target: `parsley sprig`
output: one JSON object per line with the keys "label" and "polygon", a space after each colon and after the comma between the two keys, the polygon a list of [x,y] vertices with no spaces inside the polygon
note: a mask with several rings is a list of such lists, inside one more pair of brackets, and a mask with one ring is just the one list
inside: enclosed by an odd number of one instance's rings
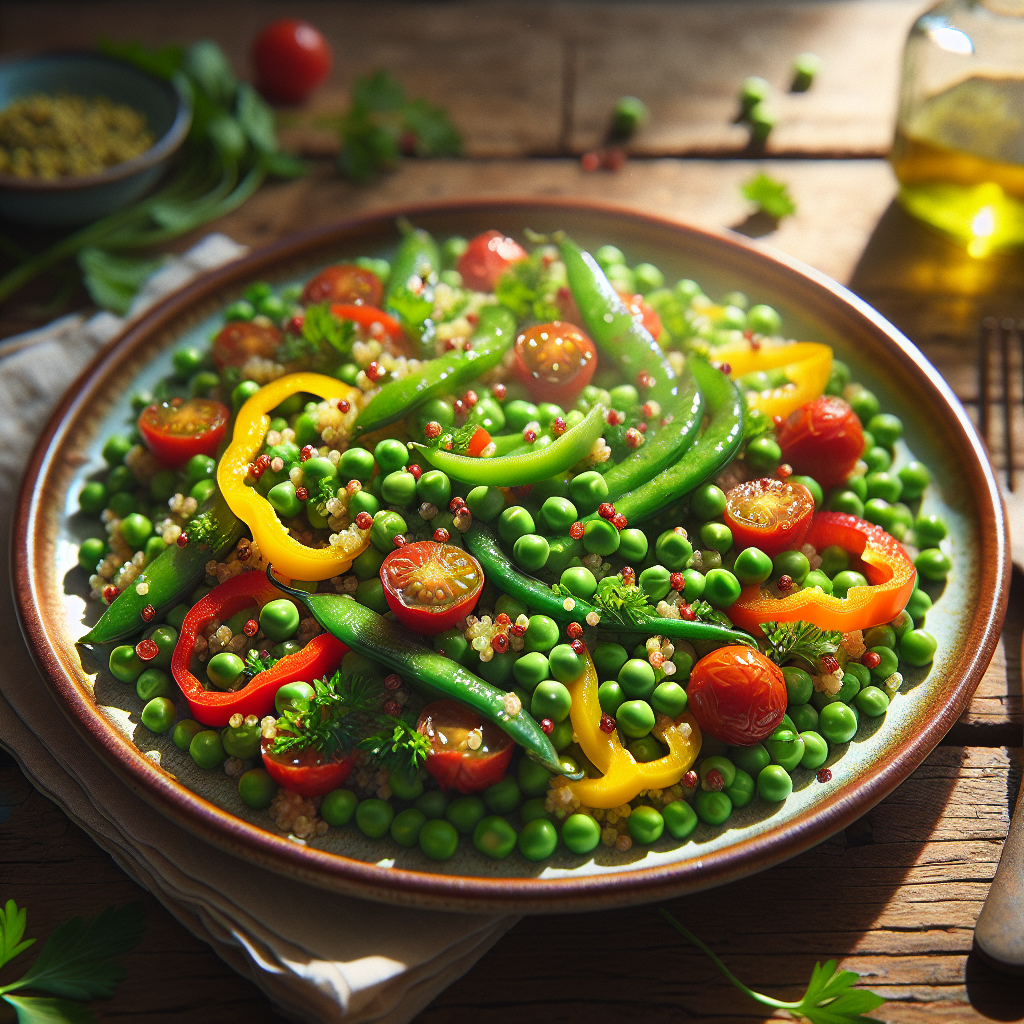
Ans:
{"label": "parsley sprig", "polygon": [[[0,998],[14,1008],[20,1024],[88,1024],[94,1019],[84,1001],[112,996],[127,972],[111,960],[138,944],[144,926],[142,904],[135,903],[103,910],[95,919],[72,918],[55,929],[28,970],[20,979],[0,986]],[[28,913],[11,899],[0,911],[0,968],[33,945],[35,938],[24,940]],[[48,993],[44,996],[12,994],[22,988]]]}
{"label": "parsley sprig", "polygon": [[771,177],[762,171],[740,187],[744,197],[755,204],[760,211],[777,221],[796,213],[796,206],[790,195],[786,184]]}
{"label": "parsley sprig", "polygon": [[356,325],[350,320],[339,319],[331,311],[328,303],[308,306],[304,312],[301,334],[287,334],[281,343],[276,354],[280,362],[289,363],[307,360],[313,367],[322,368],[335,364],[339,356],[344,360],[350,358],[353,344],[356,338]]}
{"label": "parsley sprig", "polygon": [[444,431],[435,438],[416,445],[421,448],[436,448],[464,455],[468,450],[470,444],[479,428],[478,424],[468,423],[460,428]]}
{"label": "parsley sprig", "polygon": [[839,631],[822,629],[808,622],[766,622],[761,626],[768,649],[765,654],[780,666],[793,659],[801,659],[817,667],[821,659],[828,655],[834,655],[840,648],[843,634]]}
{"label": "parsley sprig", "polygon": [[653,614],[648,596],[642,587],[635,584],[627,585],[619,574],[602,578],[592,599],[593,604],[620,621],[638,624],[646,617]]}
{"label": "parsley sprig", "polygon": [[868,990],[851,988],[860,976],[855,972],[838,969],[838,960],[829,960],[824,964],[816,963],[810,981],[802,998],[794,1002],[781,1001],[755,991],[739,981],[711,949],[682,925],[665,909],[659,908],[660,915],[682,936],[709,956],[728,981],[751,999],[765,1007],[784,1010],[793,1016],[808,1021],[812,1024],[848,1024],[877,1020],[864,1015],[885,1003],[886,999]]}
{"label": "parsley sprig", "polygon": [[266,657],[261,657],[259,653],[256,649],[250,649],[247,654],[245,659],[243,672],[249,679],[273,667],[279,659],[274,658],[268,654]]}

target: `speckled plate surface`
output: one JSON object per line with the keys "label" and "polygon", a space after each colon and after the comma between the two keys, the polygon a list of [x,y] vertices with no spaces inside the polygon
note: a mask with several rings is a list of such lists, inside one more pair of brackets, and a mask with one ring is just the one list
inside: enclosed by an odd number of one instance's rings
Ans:
{"label": "speckled plate surface", "polygon": [[[26,639],[57,701],[95,751],[161,812],[216,846],[316,886],[378,900],[437,908],[527,912],[591,909],[646,901],[711,887],[759,871],[818,843],[868,810],[914,770],[962,713],[997,643],[1008,593],[1009,555],[1003,511],[987,457],[960,403],[923,355],[882,317],[840,286],[795,261],[739,241],[611,207],[531,200],[422,207],[364,218],[290,238],[209,275],[166,300],[102,352],[65,397],[36,447],[23,487],[13,538],[14,591]],[[76,513],[76,496],[85,478],[102,466],[101,442],[130,416],[129,395],[169,372],[172,348],[182,343],[206,344],[224,306],[258,278],[284,284],[306,278],[327,263],[362,255],[391,255],[398,238],[394,217],[400,213],[438,235],[472,235],[493,226],[520,237],[524,228],[569,231],[585,248],[611,242],[623,249],[629,262],[651,261],[670,278],[694,277],[712,297],[736,288],[779,309],[789,337],[826,342],[907,426],[895,465],[915,456],[927,462],[936,476],[922,508],[944,515],[950,528],[953,567],[948,584],[928,616],[928,627],[938,640],[938,655],[928,670],[908,670],[902,693],[882,719],[862,719],[856,739],[831,753],[832,781],[819,785],[813,772],[797,769],[793,796],[779,806],[756,800],[716,829],[702,824],[685,843],[668,839],[621,854],[603,847],[583,858],[563,850],[539,866],[514,854],[500,863],[487,860],[464,842],[454,858],[439,865],[388,840],[368,841],[352,824],[304,847],[267,831],[269,817],[244,807],[226,776],[200,770],[165,737],[156,737],[138,723],[142,705],[133,688],[110,677],[103,658],[75,645],[97,615],[86,609],[84,576],[77,567],[76,550],[86,525]]]}

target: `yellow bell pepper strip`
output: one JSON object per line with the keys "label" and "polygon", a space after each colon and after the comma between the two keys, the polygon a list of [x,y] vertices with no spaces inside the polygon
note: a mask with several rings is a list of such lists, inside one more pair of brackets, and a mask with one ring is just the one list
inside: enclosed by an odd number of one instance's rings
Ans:
{"label": "yellow bell pepper strip", "polygon": [[336,534],[337,542],[322,548],[308,547],[291,536],[269,501],[254,488],[245,484],[247,468],[261,448],[270,425],[269,412],[295,393],[310,393],[325,399],[337,398],[353,404],[362,394],[356,389],[326,375],[304,372],[287,375],[263,387],[242,406],[237,416],[231,443],[220,460],[217,472],[218,486],[232,512],[248,525],[264,559],[290,578],[308,581],[320,581],[343,573],[369,543],[370,529],[362,530],[354,524]]}
{"label": "yellow bell pepper strip", "polygon": [[905,607],[914,589],[916,569],[899,542],[880,527],[850,514],[825,511],[815,514],[806,541],[819,550],[835,544],[859,559],[861,564],[856,566],[867,578],[869,585],[850,587],[846,599],[827,595],[819,588],[807,588],[780,599],[754,585],[743,588],[738,600],[729,608],[728,615],[736,625],[755,635],[762,635],[760,624],[766,622],[806,621],[823,629],[847,632],[866,629],[892,621]]}
{"label": "yellow bell pepper strip", "polygon": [[761,340],[731,343],[713,350],[715,360],[729,365],[731,378],[736,379],[757,371],[783,370],[789,383],[779,387],[747,392],[748,408],[759,410],[769,417],[780,416],[784,418],[796,409],[821,395],[829,379],[832,363],[832,349],[824,344],[808,342],[789,343]]}
{"label": "yellow bell pepper strip", "polygon": [[588,653],[584,672],[568,686],[572,701],[570,717],[576,738],[588,759],[603,774],[601,778],[565,782],[585,807],[608,809],[627,803],[646,789],[663,789],[677,783],[696,760],[701,744],[701,732],[693,716],[687,712],[675,720],[659,715],[653,734],[669,746],[669,754],[654,761],[639,764],[621,744],[616,731],[605,733],[600,728],[602,713],[598,698],[598,677],[592,660]]}

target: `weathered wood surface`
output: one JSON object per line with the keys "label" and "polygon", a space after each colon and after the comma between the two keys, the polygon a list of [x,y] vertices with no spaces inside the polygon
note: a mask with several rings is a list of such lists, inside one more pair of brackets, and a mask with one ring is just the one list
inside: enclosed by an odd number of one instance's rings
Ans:
{"label": "weathered wood surface", "polygon": [[[486,157],[579,153],[601,142],[610,111],[619,95],[634,94],[648,102],[653,117],[631,146],[645,155],[732,155],[745,149],[748,133],[734,122],[739,85],[747,75],[762,75],[775,86],[780,123],[767,144],[770,154],[881,156],[892,138],[901,50],[908,28],[922,7],[918,0],[794,3],[739,0],[652,4],[350,3],[304,3],[300,12],[286,3],[248,2],[130,4],[102,3],[7,2],[0,11],[0,51],[13,52],[47,46],[80,46],[101,36],[140,40],[152,45],[194,38],[198,30],[222,44],[240,73],[249,73],[248,48],[260,26],[275,17],[301,15],[320,27],[332,45],[336,64],[329,80],[299,117],[303,126],[290,130],[290,141],[311,152],[333,152],[338,140],[313,124],[315,117],[344,110],[353,78],[384,67],[400,78],[411,93],[445,105],[464,136],[467,156]],[[789,94],[792,60],[804,50],[817,53],[824,65],[810,92]]]}
{"label": "weathered wood surface", "polygon": [[[836,957],[891,1001],[876,1016],[894,1024],[937,1021],[1024,1020],[1024,989],[988,970],[970,955],[973,925],[993,875],[1020,780],[1020,752],[997,748],[942,747],[899,789],[855,825],[814,850],[754,878],[668,904],[670,911],[700,934],[747,984],[778,998],[798,998],[815,960]],[[494,1024],[519,1024],[520,1020],[616,1022],[627,1012],[650,1024],[697,1018],[719,1024],[765,1018],[717,975],[710,963],[675,937],[649,907],[585,915],[527,918],[417,1018],[417,1024],[440,1024],[469,1013]],[[0,828],[0,873],[4,895],[29,908],[29,934],[43,936],[68,915],[93,915],[106,905],[143,899],[148,928],[140,948],[122,958],[129,975],[113,1000],[96,1004],[98,1021],[147,1019],[151,1014],[198,1024],[280,1021],[260,992],[220,962],[147,895],[53,805],[29,789],[15,767],[0,768],[0,803],[19,804]]]}

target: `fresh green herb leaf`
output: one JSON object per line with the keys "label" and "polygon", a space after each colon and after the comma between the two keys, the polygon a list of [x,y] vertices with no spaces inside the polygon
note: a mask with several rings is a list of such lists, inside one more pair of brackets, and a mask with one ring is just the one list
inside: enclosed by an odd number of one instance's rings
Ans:
{"label": "fresh green herb leaf", "polygon": [[279,147],[276,135],[274,112],[269,105],[249,83],[243,83],[238,86],[236,105],[236,116],[243,131],[257,152],[264,154],[276,152]]}
{"label": "fresh green herb leaf", "polygon": [[622,622],[639,623],[646,616],[653,614],[647,594],[641,587],[635,584],[627,585],[618,574],[604,577],[600,582],[591,602],[598,608],[608,613],[614,618]]}
{"label": "fresh green herb leaf", "polygon": [[729,982],[754,1001],[767,1008],[787,1010],[792,1016],[806,1020],[813,1024],[851,1024],[876,1020],[864,1015],[886,1003],[886,999],[868,990],[851,988],[860,976],[855,972],[838,969],[838,960],[829,960],[824,964],[816,963],[805,994],[796,1002],[781,1001],[754,991],[737,979],[716,954],[707,945],[688,930],[663,908],[659,908],[659,913],[680,935],[708,955]]}
{"label": "fresh green herb leaf", "polygon": [[447,113],[441,108],[421,99],[408,102],[403,109],[403,123],[406,131],[412,135],[414,140],[414,150],[417,156],[426,157],[459,156],[462,148],[462,138],[449,119]]}
{"label": "fresh green herb leaf", "polygon": [[780,665],[799,657],[818,668],[820,659],[828,655],[833,655],[838,651],[842,641],[842,631],[824,630],[808,622],[765,622],[761,627],[768,647],[767,656]]}
{"label": "fresh green herb leaf", "polygon": [[165,258],[144,259],[112,254],[101,249],[89,247],[78,252],[77,260],[83,275],[83,281],[93,300],[98,305],[122,315],[127,313],[136,294],[144,282],[166,262]]}
{"label": "fresh green herb leaf", "polygon": [[312,305],[306,308],[303,321],[302,336],[311,346],[315,346],[322,351],[326,344],[344,358],[350,357],[356,334],[355,324],[351,321],[339,319],[331,312],[328,304]]}
{"label": "fresh green herb leaf", "polygon": [[443,432],[438,437],[416,446],[426,448],[437,448],[455,453],[465,455],[479,427],[476,423],[468,423],[460,428]]}
{"label": "fresh green herb leaf", "polygon": [[749,409],[743,419],[743,439],[746,444],[756,438],[773,432],[774,426],[772,419],[760,409]]}
{"label": "fresh green herb leaf", "polygon": [[239,84],[227,58],[221,49],[214,41],[208,39],[195,42],[185,51],[183,69],[213,101],[224,107],[229,107],[233,104]]}
{"label": "fresh green herb leaf", "polygon": [[218,521],[211,510],[207,509],[193,517],[187,524],[185,528],[190,543],[202,545],[208,543],[209,539],[218,531]]}
{"label": "fresh green herb leaf", "polygon": [[1,997],[16,1010],[18,1024],[93,1024],[94,1018],[88,1006],[66,1000],[43,997],[19,996],[8,995]]}
{"label": "fresh green herb leaf", "polygon": [[536,249],[527,259],[516,262],[500,277],[495,289],[496,298],[520,319],[529,317],[543,322],[561,318],[562,314],[555,301],[559,288],[567,286],[564,264],[556,258],[557,251],[546,246]]}
{"label": "fresh green herb leaf", "polygon": [[385,70],[378,70],[369,76],[356,79],[353,88],[353,108],[362,112],[375,113],[382,113],[401,109],[407,101],[403,86]]}
{"label": "fresh green herb leaf", "polygon": [[796,207],[789,193],[787,185],[762,172],[741,186],[741,190],[744,197],[757,205],[759,209],[774,219],[779,220],[796,212]]}
{"label": "fresh green herb leaf", "polygon": [[281,151],[274,152],[264,152],[260,154],[259,164],[266,172],[274,177],[282,179],[292,179],[301,177],[308,172],[308,164],[292,154]]}
{"label": "fresh green herb leaf", "polygon": [[327,516],[327,504],[337,496],[337,479],[323,477],[317,483],[316,495],[312,497],[315,502],[317,512],[322,516]]}
{"label": "fresh green herb leaf", "polygon": [[104,54],[121,60],[162,79],[171,80],[184,63],[185,49],[176,45],[170,45],[151,51],[138,42],[119,43],[108,38],[101,38],[97,44],[97,49]]}
{"label": "fresh green herb leaf", "polygon": [[432,749],[432,743],[428,737],[418,732],[413,725],[401,719],[392,718],[393,725],[383,728],[360,741],[359,748],[367,752],[383,767],[393,770],[397,768],[411,768],[415,770],[422,766]]}
{"label": "fresh green herb leaf", "polygon": [[262,659],[256,649],[250,649],[247,654],[245,659],[243,673],[250,678],[272,668],[279,660],[268,655]]}
{"label": "fresh green herb leaf", "polygon": [[25,931],[27,916],[27,911],[19,908],[13,899],[9,899],[4,907],[0,912],[0,967],[15,958],[32,945],[37,940],[33,939],[21,941]]}
{"label": "fresh green herb leaf", "polygon": [[421,347],[434,336],[434,326],[431,318],[433,307],[432,289],[426,289],[418,295],[404,285],[395,289],[388,297],[388,308],[398,319],[407,335],[418,342]]}
{"label": "fresh green herb leaf", "polygon": [[691,607],[696,617],[697,621],[712,621],[717,613],[713,606],[708,602],[703,599],[692,604]]}

